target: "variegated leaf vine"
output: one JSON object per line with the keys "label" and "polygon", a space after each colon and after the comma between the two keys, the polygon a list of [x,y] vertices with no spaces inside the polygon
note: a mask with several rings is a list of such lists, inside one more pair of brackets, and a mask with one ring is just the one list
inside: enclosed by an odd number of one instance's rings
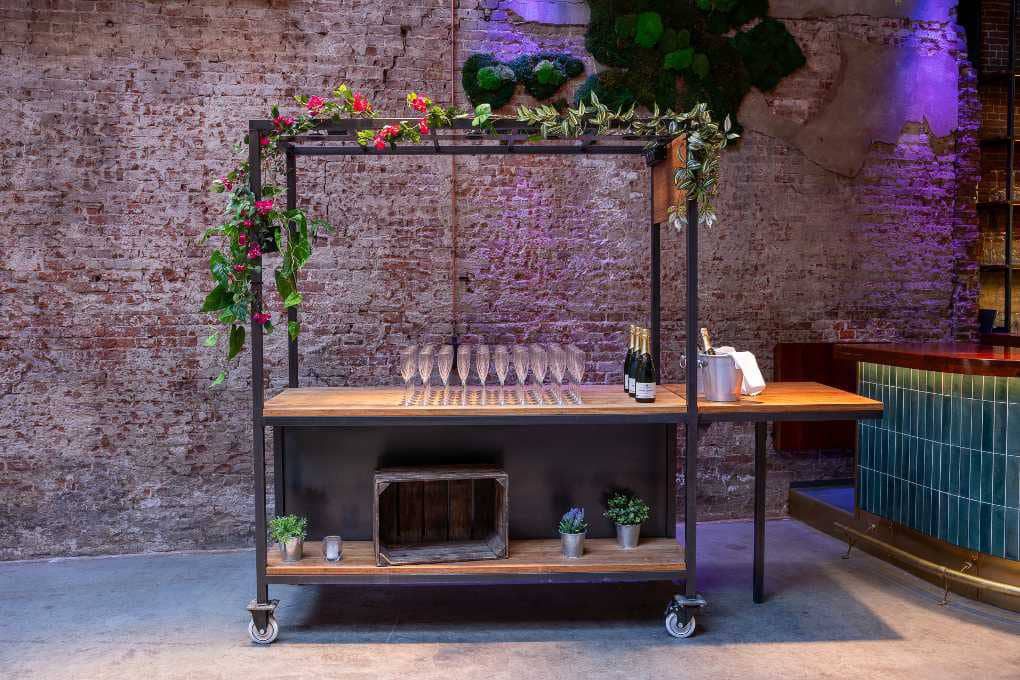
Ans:
{"label": "variegated leaf vine", "polygon": [[[563,113],[548,105],[533,107],[521,106],[517,108],[515,120],[538,127],[542,138],[571,138],[591,134],[650,135],[673,138],[683,136],[687,138],[687,159],[675,173],[674,182],[678,189],[699,201],[699,223],[711,227],[716,221],[714,199],[717,188],[720,157],[727,144],[739,136],[731,131],[731,124],[728,116],[721,126],[713,120],[706,104],[699,103],[686,113],[677,113],[671,110],[661,111],[656,105],[650,118],[637,118],[633,107],[626,110],[612,110],[600,102],[596,94],[592,92],[589,103],[579,102],[577,108],[567,108]],[[679,229],[686,225],[686,211],[683,206],[670,206],[670,224]],[[682,161],[684,149],[677,148],[678,159]]]}

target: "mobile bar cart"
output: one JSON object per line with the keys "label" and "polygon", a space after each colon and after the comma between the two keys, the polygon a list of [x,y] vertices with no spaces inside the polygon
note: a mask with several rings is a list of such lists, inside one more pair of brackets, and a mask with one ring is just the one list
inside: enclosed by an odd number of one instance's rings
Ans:
{"label": "mobile bar cart", "polygon": [[[694,611],[706,603],[697,591],[697,451],[698,411],[696,375],[689,375],[684,396],[662,388],[654,404],[637,404],[618,386],[582,386],[583,403],[541,408],[475,407],[401,408],[399,390],[390,388],[300,388],[298,384],[298,342],[291,338],[288,349],[289,388],[264,402],[263,329],[251,323],[253,447],[255,471],[256,599],[249,605],[251,638],[265,644],[277,637],[276,601],[269,598],[269,584],[529,583],[685,580],[684,591],[668,601],[665,628],[676,637],[688,637],[695,629]],[[372,475],[378,467],[423,464],[497,464],[510,475],[509,552],[507,559],[378,567],[372,544]],[[356,131],[390,122],[378,119],[330,122],[317,133],[284,139],[288,209],[297,202],[296,156],[389,155],[504,155],[508,154],[643,155],[650,167],[662,162],[682,139],[618,134],[536,142],[528,140],[537,130],[513,121],[497,121],[489,134],[481,134],[459,119],[451,129],[432,133],[419,144],[408,144],[379,152],[358,146]],[[560,558],[557,541],[546,539],[567,502],[597,506],[603,489],[620,483],[652,501],[654,512],[646,527],[647,539],[635,550],[617,551],[605,534],[594,528],[587,555],[577,561]],[[339,528],[346,540],[343,561],[332,563],[313,556],[287,565],[266,545],[265,427],[273,427],[276,515],[295,512],[307,515],[312,539]],[[698,206],[695,199],[686,200],[687,291],[686,355],[697,356]],[[652,194],[650,319],[653,357],[660,363],[660,222],[657,215],[656,173],[652,173]],[[686,425],[684,545],[675,539],[676,427]],[[249,123],[249,181],[257,200],[262,186],[260,136],[273,128],[269,120]],[[589,479],[579,485],[569,475],[572,452],[582,450]],[[262,272],[254,276],[255,311],[262,311]],[[309,543],[308,553],[317,555],[317,543]],[[289,320],[296,320],[296,310],[289,309]]]}

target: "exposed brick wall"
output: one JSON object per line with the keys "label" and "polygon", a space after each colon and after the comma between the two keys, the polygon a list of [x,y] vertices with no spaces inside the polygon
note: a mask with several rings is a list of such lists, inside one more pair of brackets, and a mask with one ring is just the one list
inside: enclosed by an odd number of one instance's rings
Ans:
{"label": "exposed brick wall", "polygon": [[[246,545],[253,538],[247,356],[219,392],[205,389],[220,366],[200,344],[209,326],[198,310],[206,282],[207,249],[194,243],[221,208],[205,185],[230,157],[230,147],[249,118],[264,117],[269,104],[349,80],[388,112],[400,111],[405,91],[422,88],[439,101],[465,100],[451,85],[450,8],[445,0],[310,2],[67,2],[3,4],[0,40],[0,126],[6,133],[0,144],[0,305],[7,321],[0,330],[0,558]],[[575,339],[594,355],[592,380],[617,380],[622,326],[646,318],[648,194],[643,165],[636,160],[511,158],[499,161],[425,159],[301,161],[300,191],[341,228],[318,248],[303,283],[308,296],[301,369],[303,384],[368,384],[395,380],[394,349],[409,338],[441,339],[453,332],[490,341]],[[704,318],[720,340],[754,350],[770,375],[772,346],[779,341],[894,339],[942,340],[972,335],[976,294],[975,251],[976,136],[980,120],[973,80],[955,27],[862,17],[788,21],[814,59],[826,59],[821,41],[837,30],[889,43],[912,37],[961,59],[960,130],[949,138],[934,138],[920,121],[909,123],[895,144],[875,144],[857,177],[838,176],[804,159],[795,147],[761,134],[749,134],[723,161],[720,225],[705,236],[702,258]],[[746,516],[750,510],[751,430],[745,426],[713,426],[704,439],[702,492],[705,518]],[[583,28],[523,25],[500,4],[489,23],[472,0],[459,3],[458,61],[479,48],[508,54],[538,46],[583,53]],[[683,339],[682,237],[664,235],[665,373],[676,380]],[[770,479],[769,511],[782,512],[789,480],[851,475],[849,453],[777,454]],[[822,96],[833,83],[809,69],[773,98],[774,108],[813,115],[802,99]],[[266,343],[270,393],[285,384],[284,339],[280,333]]]}

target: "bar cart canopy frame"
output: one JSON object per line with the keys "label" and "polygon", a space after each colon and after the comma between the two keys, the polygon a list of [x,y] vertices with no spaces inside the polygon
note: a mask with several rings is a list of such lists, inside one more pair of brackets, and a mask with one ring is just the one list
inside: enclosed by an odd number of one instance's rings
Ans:
{"label": "bar cart canopy frame", "polygon": [[[496,119],[488,130],[479,130],[468,120],[456,119],[450,128],[430,131],[419,144],[404,144],[379,150],[359,145],[356,132],[400,121],[375,118],[369,120],[349,119],[326,122],[311,133],[281,138],[278,143],[285,155],[287,209],[293,209],[297,202],[297,156],[497,155],[571,155],[642,156],[650,169],[666,160],[675,140],[681,139],[682,154],[686,154],[686,139],[670,135],[586,134],[578,137],[542,139],[538,129],[516,121]],[[253,619],[248,629],[256,642],[272,642],[278,630],[274,615],[276,601],[268,598],[266,523],[264,380],[263,326],[253,321],[250,326],[252,359],[253,454],[255,470],[256,597],[248,607]],[[697,591],[697,438],[698,426],[697,371],[689,372],[686,382],[686,402],[683,410],[670,417],[674,424],[685,424],[685,489],[684,592],[671,599],[666,612],[667,629],[677,637],[688,637],[694,630],[693,611],[706,604]],[[698,203],[694,196],[683,197],[686,214],[686,356],[697,357],[698,315]],[[661,221],[656,221],[654,172],[649,171],[650,232],[650,315],[652,354],[660,368],[661,307],[660,244]],[[261,198],[262,176],[261,136],[275,129],[271,120],[249,121],[248,147],[249,187],[256,199]],[[298,388],[298,338],[288,337],[288,388]],[[263,299],[261,260],[252,281],[255,297],[252,312],[262,312]],[[548,423],[577,421],[578,415],[563,414],[542,417]],[[273,582],[322,583],[320,578],[273,580]],[[297,309],[289,308],[287,321],[297,321]],[[672,470],[672,484],[676,484],[676,469]],[[445,420],[456,425],[457,417]],[[484,581],[501,581],[487,576]],[[525,425],[530,419],[516,420]]]}

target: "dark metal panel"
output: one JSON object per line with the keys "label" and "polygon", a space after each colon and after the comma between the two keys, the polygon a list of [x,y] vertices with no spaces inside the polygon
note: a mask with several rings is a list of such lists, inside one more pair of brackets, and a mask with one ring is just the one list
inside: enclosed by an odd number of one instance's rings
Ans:
{"label": "dark metal panel", "polygon": [[591,526],[589,537],[614,537],[613,523],[602,517],[606,493],[613,488],[627,488],[642,496],[651,505],[651,516],[646,526],[649,535],[666,536],[673,491],[663,478],[669,461],[668,439],[676,427],[657,425],[595,425],[567,428],[551,425],[522,428],[516,427],[322,428],[284,428],[286,510],[309,518],[309,534],[312,540],[334,532],[354,541],[372,539],[373,475],[378,468],[410,465],[491,464],[505,469],[510,479],[510,538],[556,538],[556,526],[563,513],[573,505],[585,506]]}
{"label": "dark metal panel", "polygon": [[677,446],[677,427],[674,423],[666,428],[666,440],[665,444],[667,448],[665,479],[667,499],[665,536],[675,538],[677,518],[676,511],[676,504],[678,492]]}
{"label": "dark metal panel", "polygon": [[285,501],[284,466],[284,445],[282,428],[278,427],[273,427],[274,504],[274,516],[281,516],[286,514]]}

